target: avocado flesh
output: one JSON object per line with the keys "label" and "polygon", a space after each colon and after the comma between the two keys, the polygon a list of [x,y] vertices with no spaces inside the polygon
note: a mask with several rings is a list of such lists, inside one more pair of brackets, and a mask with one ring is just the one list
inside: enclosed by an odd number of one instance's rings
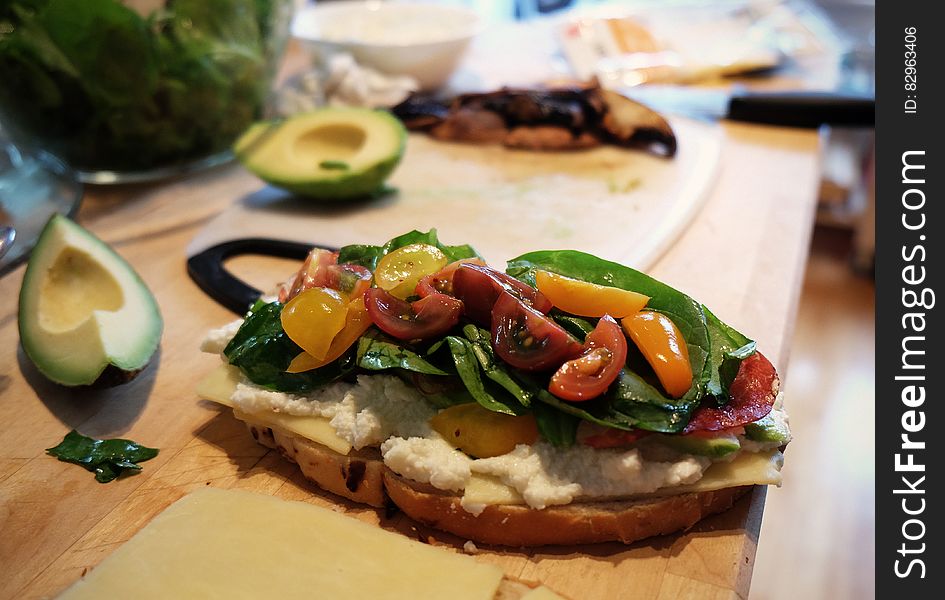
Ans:
{"label": "avocado flesh", "polygon": [[[40,236],[30,258],[20,292],[18,322],[21,342],[25,352],[43,375],[56,382],[67,386],[92,385],[111,366],[109,373],[117,369],[131,376],[144,367],[158,346],[163,323],[154,297],[129,264],[101,241],[66,217],[56,215],[50,219]],[[112,376],[114,383],[123,380]]]}
{"label": "avocado flesh", "polygon": [[758,421],[751,423],[745,425],[745,437],[750,440],[760,442],[767,442],[786,443],[790,441],[791,437],[790,431],[784,423],[775,419],[770,414]]}
{"label": "avocado flesh", "polygon": [[660,441],[670,448],[683,453],[718,458],[724,457],[738,451],[741,447],[736,435],[725,435],[709,438],[675,435],[660,436]]}
{"label": "avocado flesh", "polygon": [[253,126],[236,142],[234,149],[237,157],[247,168],[266,182],[299,195],[324,200],[343,200],[376,194],[383,189],[384,182],[398,164],[404,152],[407,131],[398,120],[384,111],[352,108],[325,108],[291,117],[281,122],[259,123]]}

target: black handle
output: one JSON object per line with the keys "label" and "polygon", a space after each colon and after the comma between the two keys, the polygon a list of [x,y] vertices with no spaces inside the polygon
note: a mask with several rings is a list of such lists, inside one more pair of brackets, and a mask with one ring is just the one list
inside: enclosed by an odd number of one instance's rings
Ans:
{"label": "black handle", "polygon": [[239,315],[244,315],[250,306],[261,296],[262,292],[248,285],[227,271],[224,266],[224,261],[233,256],[251,254],[303,260],[314,246],[314,244],[262,238],[248,238],[221,243],[205,250],[188,259],[187,263],[188,273],[194,282],[208,295],[226,308]]}
{"label": "black handle", "polygon": [[749,93],[733,95],[730,100],[727,118],[738,121],[806,128],[817,128],[823,125],[872,127],[875,122],[875,101],[873,97],[843,95],[831,92],[774,92],[772,93]]}

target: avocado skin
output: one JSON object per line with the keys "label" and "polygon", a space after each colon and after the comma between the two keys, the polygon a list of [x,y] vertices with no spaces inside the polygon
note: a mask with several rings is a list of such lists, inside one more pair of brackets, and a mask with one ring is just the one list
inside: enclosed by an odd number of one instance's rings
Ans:
{"label": "avocado skin", "polygon": [[[234,145],[235,156],[248,169],[268,184],[291,192],[299,196],[328,202],[343,201],[380,195],[387,189],[384,183],[400,162],[406,149],[407,131],[401,122],[387,111],[363,109],[366,113],[370,113],[371,117],[390,127],[395,137],[391,152],[386,159],[378,162],[369,167],[350,171],[340,170],[335,172],[329,177],[314,177],[310,174],[303,173],[292,177],[277,175],[264,163],[253,158],[251,149],[256,142],[253,138],[259,135],[264,136],[269,135],[264,131],[274,124],[270,122],[258,123],[249,129]],[[360,109],[345,109],[323,108],[318,111],[327,114],[333,111],[351,111]]]}
{"label": "avocado skin", "polygon": [[706,438],[690,436],[670,435],[663,435],[660,440],[666,445],[680,452],[714,458],[721,458],[738,451],[741,447],[738,439],[734,436],[728,435],[711,438]]}
{"label": "avocado skin", "polygon": [[377,195],[385,189],[384,182],[401,160],[402,151],[388,160],[377,164],[372,168],[352,174],[345,174],[335,179],[316,181],[301,181],[295,182],[282,179],[272,179],[259,172],[255,173],[262,179],[273,186],[279,187],[300,196],[325,201],[341,201],[368,197]]}

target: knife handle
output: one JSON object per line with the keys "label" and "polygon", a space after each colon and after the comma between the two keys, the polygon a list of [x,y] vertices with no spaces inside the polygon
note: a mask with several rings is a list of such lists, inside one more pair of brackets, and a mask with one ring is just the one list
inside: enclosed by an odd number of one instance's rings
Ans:
{"label": "knife handle", "polygon": [[263,238],[248,238],[230,241],[213,246],[189,258],[187,262],[188,274],[198,287],[223,306],[242,317],[252,304],[262,295],[261,291],[247,284],[228,271],[223,265],[226,260],[235,256],[251,254],[303,260],[315,244]]}
{"label": "knife handle", "polygon": [[806,92],[749,93],[733,95],[729,104],[728,119],[738,121],[804,128],[817,128],[823,125],[853,126],[872,127],[875,123],[875,102],[874,97],[845,95],[829,92]]}

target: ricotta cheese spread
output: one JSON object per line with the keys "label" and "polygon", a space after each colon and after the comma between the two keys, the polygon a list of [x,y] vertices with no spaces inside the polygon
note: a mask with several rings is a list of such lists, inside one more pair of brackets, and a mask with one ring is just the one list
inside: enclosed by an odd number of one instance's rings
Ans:
{"label": "ricotta cheese spread", "polygon": [[[569,503],[579,497],[614,497],[650,493],[662,488],[688,484],[698,481],[712,462],[708,457],[684,455],[645,459],[638,449],[597,449],[579,444],[565,449],[540,441],[532,445],[520,445],[503,456],[474,459],[457,450],[430,427],[428,422],[437,411],[419,392],[393,375],[358,375],[357,383],[334,383],[307,395],[270,391],[255,385],[244,378],[231,397],[234,406],[244,413],[255,414],[270,412],[326,418],[337,434],[357,449],[372,446],[379,447],[385,464],[398,474],[443,490],[458,492],[464,489],[473,473],[494,476],[518,492],[528,506],[538,509]],[[200,348],[209,352],[220,352],[239,327],[238,321],[210,333]],[[740,438],[743,450],[765,449],[766,444]],[[463,502],[464,509],[475,514],[481,513],[485,505]],[[782,409],[772,412],[786,424],[787,418]]]}

